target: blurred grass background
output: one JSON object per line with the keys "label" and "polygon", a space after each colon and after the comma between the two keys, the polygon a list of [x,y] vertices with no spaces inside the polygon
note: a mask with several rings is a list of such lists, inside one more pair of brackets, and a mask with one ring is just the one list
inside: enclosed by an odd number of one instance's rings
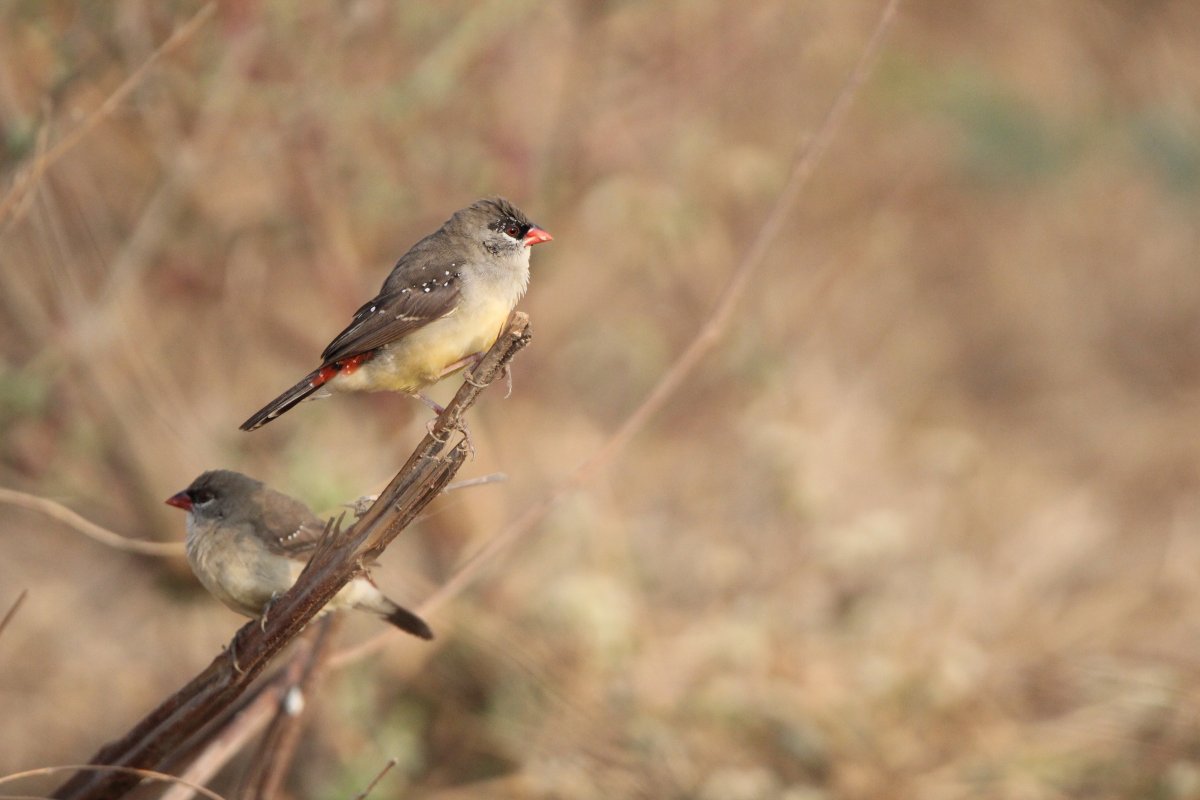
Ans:
{"label": "blurred grass background", "polygon": [[[909,0],[853,112],[715,355],[604,477],[574,496],[471,590],[431,620],[441,637],[430,647],[404,639],[323,685],[291,784],[297,798],[352,797],[395,755],[400,765],[371,796],[585,798],[1200,797],[1200,5],[1184,2],[943,3]],[[402,252],[457,208],[484,194],[506,194],[556,237],[533,255],[533,346],[518,357],[512,398],[489,392],[471,416],[478,456],[463,475],[505,470],[510,482],[448,495],[394,546],[377,577],[398,600],[419,601],[466,555],[603,442],[697,331],[781,185],[797,145],[820,122],[878,18],[878,4],[815,2],[347,2],[228,2],[183,45],[150,68],[129,98],[56,164],[0,226],[0,483],[53,498],[130,537],[181,540],[184,519],[161,502],[206,468],[240,468],[323,509],[380,488],[423,432],[424,408],[399,396],[355,396],[308,404],[253,436],[236,424],[302,374]],[[199,590],[182,563],[113,553],[34,513],[0,506],[0,607],[31,594],[0,640],[0,772],[84,760],[210,661],[241,621]],[[0,163],[4,184],[87,118],[198,5],[120,0],[114,3],[0,3]],[[379,631],[368,619],[346,627],[350,641]]]}

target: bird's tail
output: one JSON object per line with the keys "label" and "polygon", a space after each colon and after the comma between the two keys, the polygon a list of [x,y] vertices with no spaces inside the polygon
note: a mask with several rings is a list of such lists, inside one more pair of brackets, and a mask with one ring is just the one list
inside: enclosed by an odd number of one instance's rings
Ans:
{"label": "bird's tail", "polygon": [[383,594],[374,583],[369,574],[364,574],[347,584],[336,598],[338,607],[350,607],[375,614],[404,631],[425,640],[431,640],[435,637],[427,623],[414,613],[401,607]]}
{"label": "bird's tail", "polygon": [[335,372],[331,372],[328,367],[323,367],[312,372],[292,387],[281,394],[241,424],[240,429],[244,431],[252,431],[266,424],[286,412],[318,390]]}
{"label": "bird's tail", "polygon": [[359,602],[355,604],[355,608],[377,614],[390,623],[404,631],[425,640],[432,640],[435,636],[427,623],[417,615],[393,602],[376,589],[371,595],[361,596]]}
{"label": "bird's tail", "polygon": [[434,636],[433,632],[426,622],[414,613],[394,604],[395,608],[391,613],[385,616],[386,621],[406,632],[426,640],[432,640]]}

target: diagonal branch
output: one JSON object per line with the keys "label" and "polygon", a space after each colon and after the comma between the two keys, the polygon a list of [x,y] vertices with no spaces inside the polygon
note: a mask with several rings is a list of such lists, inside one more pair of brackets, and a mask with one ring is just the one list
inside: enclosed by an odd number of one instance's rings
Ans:
{"label": "diagonal branch", "polygon": [[[310,625],[302,636],[289,648],[286,656],[268,678],[258,681],[220,716],[160,764],[159,770],[204,786],[249,741],[265,729],[280,710],[290,705],[288,696],[297,686],[306,670],[311,670],[314,657],[315,634],[326,627]],[[190,800],[192,794],[180,785],[161,794],[161,800]]]}
{"label": "diagonal branch", "polygon": [[[275,601],[265,622],[252,621],[237,631],[226,652],[215,659],[203,672],[157,707],[123,737],[99,749],[91,764],[152,769],[235,701],[280,650],[294,639],[346,583],[363,573],[365,563],[382,553],[389,543],[441,492],[468,456],[468,447],[462,435],[455,442],[454,433],[461,430],[463,413],[473,405],[481,391],[495,379],[530,340],[528,316],[516,312],[504,332],[475,369],[396,476],[364,516],[345,532],[332,521],[326,536],[294,586]],[[53,797],[77,800],[119,797],[138,783],[136,776],[80,772],[57,789]]]}
{"label": "diagonal branch", "polygon": [[293,660],[287,667],[288,689],[275,711],[275,715],[261,741],[238,795],[243,800],[270,800],[277,795],[298,746],[304,720],[302,716],[307,700],[323,670],[338,619],[328,616],[304,636],[312,641],[306,658]]}

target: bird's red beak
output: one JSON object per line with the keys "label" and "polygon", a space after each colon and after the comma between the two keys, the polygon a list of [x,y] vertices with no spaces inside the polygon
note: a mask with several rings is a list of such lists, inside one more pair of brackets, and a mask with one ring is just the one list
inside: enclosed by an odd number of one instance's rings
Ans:
{"label": "bird's red beak", "polygon": [[539,243],[551,241],[553,237],[547,231],[535,226],[529,229],[523,240],[524,244],[528,247]]}
{"label": "bird's red beak", "polygon": [[186,491],[181,491],[166,500],[166,504],[188,511],[192,510],[193,504],[192,500],[188,495]]}

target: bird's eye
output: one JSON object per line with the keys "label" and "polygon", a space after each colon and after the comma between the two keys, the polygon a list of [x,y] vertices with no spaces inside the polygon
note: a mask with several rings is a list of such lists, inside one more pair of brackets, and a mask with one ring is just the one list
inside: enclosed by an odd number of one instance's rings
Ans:
{"label": "bird's eye", "polygon": [[524,226],[514,221],[507,221],[503,229],[505,234],[514,239],[522,239],[527,230]]}
{"label": "bird's eye", "polygon": [[204,489],[194,491],[191,495],[191,498],[194,504],[200,505],[208,503],[214,499],[214,495],[212,491]]}

